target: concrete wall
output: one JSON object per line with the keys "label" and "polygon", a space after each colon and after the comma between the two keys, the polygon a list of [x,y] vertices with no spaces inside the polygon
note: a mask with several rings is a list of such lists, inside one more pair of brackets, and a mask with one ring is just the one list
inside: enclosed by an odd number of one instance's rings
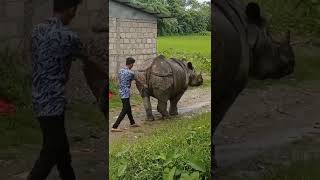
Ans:
{"label": "concrete wall", "polygon": [[2,48],[5,44],[10,46],[11,47],[21,47],[23,42],[24,32],[24,26],[25,20],[24,16],[25,8],[25,2],[21,0],[0,0],[0,43]]}
{"label": "concrete wall", "polygon": [[109,8],[109,77],[115,77],[117,72],[121,66],[124,66],[126,57],[133,57],[137,60],[136,64],[141,64],[144,60],[155,57],[157,49],[156,45],[157,31],[157,18],[154,16],[148,14],[120,4],[112,1],[110,1]]}
{"label": "concrete wall", "polygon": [[[0,0],[0,49],[4,46],[8,45],[16,51],[22,52],[23,54],[22,58],[25,63],[31,64],[30,53],[30,37],[33,26],[39,23],[53,14],[53,0]],[[107,46],[108,32],[100,33],[95,33],[91,31],[92,26],[107,27],[108,25],[108,21],[107,14],[108,16],[107,1],[105,0],[83,0],[82,4],[79,7],[77,15],[71,25],[74,30],[78,32],[83,42],[90,47],[90,60],[94,61],[104,68],[106,75],[108,71],[107,66]],[[81,62],[74,62],[72,68],[67,93],[69,98],[79,99],[87,101],[93,101],[95,100],[86,83],[84,76],[81,71]]]}

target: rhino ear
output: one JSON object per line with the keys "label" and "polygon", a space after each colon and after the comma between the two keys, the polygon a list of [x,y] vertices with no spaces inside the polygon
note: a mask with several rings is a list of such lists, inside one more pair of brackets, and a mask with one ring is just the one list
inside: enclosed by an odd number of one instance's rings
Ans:
{"label": "rhino ear", "polygon": [[193,70],[194,69],[192,64],[193,63],[189,62],[188,61],[187,66],[190,70]]}
{"label": "rhino ear", "polygon": [[260,11],[260,8],[258,4],[254,2],[251,2],[247,4],[246,9],[246,14],[250,22],[254,23],[254,24],[258,25],[262,23],[262,19]]}

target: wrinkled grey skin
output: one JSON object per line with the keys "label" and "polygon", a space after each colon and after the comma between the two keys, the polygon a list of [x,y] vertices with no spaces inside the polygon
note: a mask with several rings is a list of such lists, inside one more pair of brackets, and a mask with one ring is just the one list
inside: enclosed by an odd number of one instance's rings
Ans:
{"label": "wrinkled grey skin", "polygon": [[[294,54],[290,42],[290,33],[287,33],[286,37],[279,42],[274,41],[267,31],[265,26],[249,22],[256,17],[247,16],[244,6],[239,1],[233,0],[215,0],[213,3],[213,41],[214,56],[213,63],[213,120],[212,146],[214,141],[213,136],[219,124],[223,119],[224,116],[239,94],[245,87],[249,77],[250,76],[257,79],[276,78],[280,78],[292,73],[294,69]],[[216,169],[216,163],[214,159],[212,167]],[[213,147],[213,153],[215,152]]]}
{"label": "wrinkled grey skin", "polygon": [[[136,85],[144,101],[144,105],[146,112],[147,116],[147,120],[154,120],[154,117],[152,113],[152,109],[150,101],[150,97],[155,97],[158,101],[157,109],[165,119],[170,116],[169,115],[173,116],[178,114],[177,104],[180,99],[189,86],[199,86],[203,84],[203,79],[201,73],[197,75],[191,63],[187,63],[184,61],[174,59],[166,60],[165,61],[165,57],[161,55],[155,58],[145,61],[135,72]],[[170,101],[170,105],[169,112],[167,110],[167,102]]]}

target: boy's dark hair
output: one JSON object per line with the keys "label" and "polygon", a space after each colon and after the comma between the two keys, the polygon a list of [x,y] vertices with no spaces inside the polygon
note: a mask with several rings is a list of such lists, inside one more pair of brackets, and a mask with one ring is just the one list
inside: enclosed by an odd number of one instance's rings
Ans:
{"label": "boy's dark hair", "polygon": [[81,0],[54,0],[54,11],[57,12],[62,12],[73,7],[75,7],[81,3],[83,1]]}
{"label": "boy's dark hair", "polygon": [[128,57],[126,60],[126,65],[130,65],[135,63],[135,59],[131,57]]}

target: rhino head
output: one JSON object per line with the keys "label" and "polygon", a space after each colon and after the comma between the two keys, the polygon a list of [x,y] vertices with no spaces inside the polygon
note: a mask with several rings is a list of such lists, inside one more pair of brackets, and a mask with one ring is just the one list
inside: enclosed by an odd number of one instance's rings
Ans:
{"label": "rhino head", "polygon": [[191,86],[199,86],[203,84],[203,82],[202,73],[198,74],[196,74],[196,72],[191,62],[188,62],[187,65],[187,74],[189,78],[189,82],[188,85]]}
{"label": "rhino head", "polygon": [[261,17],[260,12],[260,8],[258,4],[254,3],[249,3],[246,8],[246,12],[248,24],[248,40],[251,51],[250,64],[250,75],[256,79],[277,78],[281,78],[290,74],[293,73],[295,64],[295,58],[293,49],[290,43],[290,31],[288,31],[284,37],[280,40],[276,41],[268,31],[266,27],[264,18]]}

